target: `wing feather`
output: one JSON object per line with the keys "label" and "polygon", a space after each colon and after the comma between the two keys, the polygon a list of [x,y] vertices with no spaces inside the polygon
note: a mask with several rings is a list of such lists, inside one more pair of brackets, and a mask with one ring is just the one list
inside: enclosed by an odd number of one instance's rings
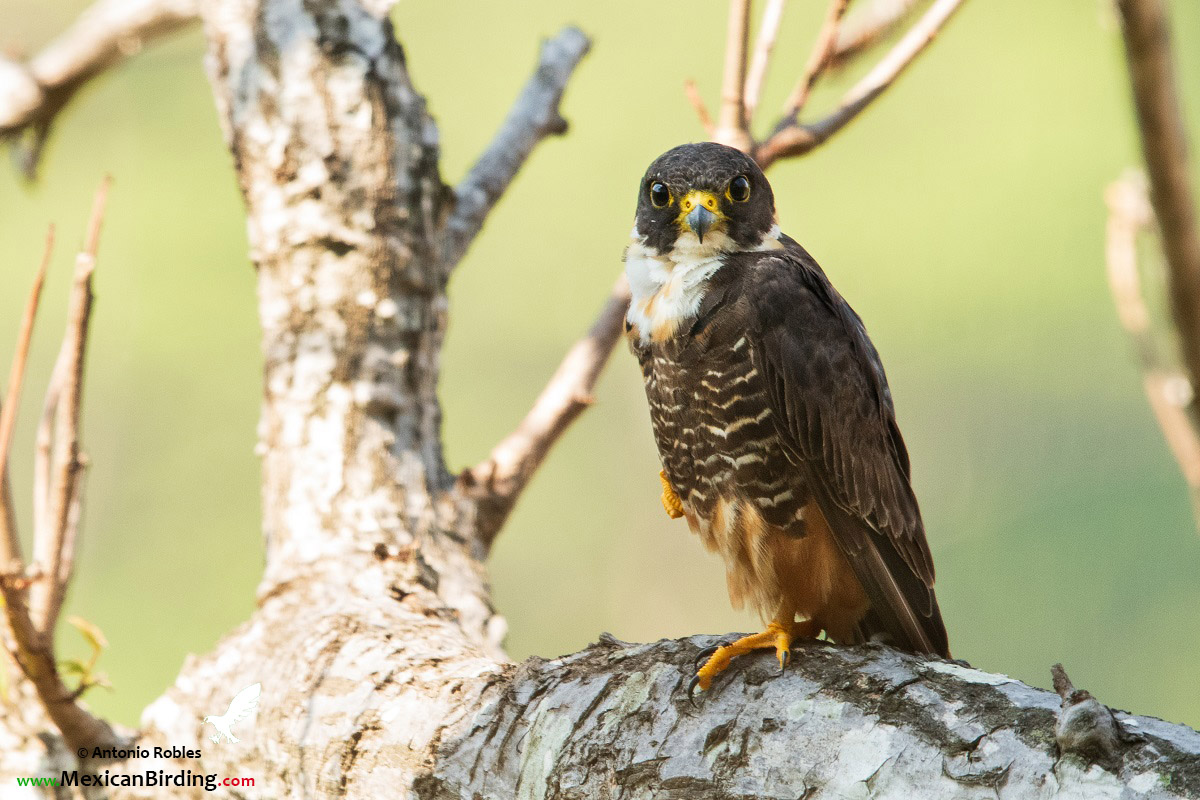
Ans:
{"label": "wing feather", "polygon": [[860,319],[830,284],[817,264],[799,245],[788,239],[786,251],[757,254],[745,284],[755,311],[749,334],[752,358],[764,379],[778,432],[793,457],[803,465],[814,495],[839,545],[870,598],[874,614],[898,646],[910,650],[948,655],[946,634],[932,588],[934,570],[917,501],[910,484],[908,455],[899,431],[882,365]]}

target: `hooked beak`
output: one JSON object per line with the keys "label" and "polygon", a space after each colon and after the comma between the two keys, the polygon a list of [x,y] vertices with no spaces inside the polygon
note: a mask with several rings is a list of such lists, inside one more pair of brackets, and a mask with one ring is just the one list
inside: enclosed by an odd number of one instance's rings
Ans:
{"label": "hooked beak", "polygon": [[686,215],[685,220],[687,225],[697,236],[700,242],[703,242],[704,235],[713,225],[716,220],[716,215],[711,211],[702,205],[697,205],[691,212]]}

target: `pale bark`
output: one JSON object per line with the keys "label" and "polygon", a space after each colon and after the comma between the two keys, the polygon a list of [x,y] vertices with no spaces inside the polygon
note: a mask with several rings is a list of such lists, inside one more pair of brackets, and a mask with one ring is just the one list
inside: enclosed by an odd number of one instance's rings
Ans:
{"label": "pale bark", "polygon": [[[174,685],[144,711],[138,745],[198,748],[199,759],[136,758],[84,767],[134,775],[153,769],[255,778],[255,787],[226,792],[239,797],[583,798],[600,797],[755,798],[1200,797],[1200,734],[1182,726],[1118,715],[1072,694],[1062,715],[1059,697],[1007,678],[875,647],[801,646],[787,672],[776,675],[770,657],[744,659],[693,706],[683,693],[697,653],[712,637],[631,646],[608,638],[574,656],[509,664],[500,648],[505,624],[492,608],[473,498],[456,488],[442,461],[436,383],[446,316],[446,226],[454,199],[438,173],[437,131],[409,77],[385,5],[338,0],[223,0],[205,5],[209,72],[247,207],[263,329],[265,391],[260,436],[267,563],[255,614],[208,654],[188,659]],[[0,715],[0,792],[9,797],[17,776],[50,775],[78,766],[21,680]],[[222,713],[238,689],[262,683],[258,716],[237,729],[241,743],[211,744],[202,716]],[[103,789],[91,797],[206,796],[193,789]]]}
{"label": "pale bark", "polygon": [[16,139],[17,163],[28,178],[33,178],[46,138],[57,115],[79,89],[93,77],[138,52],[148,43],[185,27],[194,21],[198,13],[199,0],[97,0],[70,28],[57,37],[27,62],[21,63],[0,55],[0,141]]}

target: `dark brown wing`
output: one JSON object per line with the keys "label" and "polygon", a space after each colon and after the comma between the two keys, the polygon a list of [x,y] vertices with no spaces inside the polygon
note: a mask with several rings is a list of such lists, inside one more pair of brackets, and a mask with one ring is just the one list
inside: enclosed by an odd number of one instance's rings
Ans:
{"label": "dark brown wing", "polygon": [[917,501],[910,485],[908,456],[895,419],[884,370],[859,318],[835,290],[812,258],[798,245],[788,239],[785,251],[749,255],[744,286],[754,309],[749,336],[755,366],[762,375],[779,433],[789,451],[803,466],[816,499],[838,543],[872,602],[868,624],[883,629],[898,648],[948,656],[947,637],[933,590],[934,571]]}

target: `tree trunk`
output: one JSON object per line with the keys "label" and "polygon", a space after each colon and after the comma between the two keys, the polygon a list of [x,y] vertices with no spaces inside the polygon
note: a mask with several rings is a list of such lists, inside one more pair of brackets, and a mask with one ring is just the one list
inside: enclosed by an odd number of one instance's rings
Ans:
{"label": "tree trunk", "polygon": [[[1200,797],[1200,735],[1188,728],[1110,712],[1080,691],[1060,696],[954,663],[919,659],[880,647],[802,646],[786,673],[776,675],[772,658],[747,658],[692,705],[684,693],[694,657],[709,637],[634,646],[608,638],[574,656],[512,665],[500,649],[505,625],[491,605],[474,502],[443,466],[436,389],[446,310],[447,243],[455,197],[439,177],[437,131],[409,77],[382,0],[215,0],[204,7],[209,73],[247,207],[263,329],[264,401],[259,433],[267,562],[256,613],[207,655],[188,659],[173,687],[145,710],[133,758],[78,758],[63,746],[25,682],[17,682],[0,723],[0,794],[9,797],[18,776],[96,775],[104,786],[59,791],[60,796],[201,797],[203,777],[186,787],[123,786],[150,772],[255,780],[252,788],[225,788],[235,797],[588,798],[753,798]],[[213,744],[203,716],[222,714],[240,688],[262,684],[258,716],[235,729],[242,742]],[[199,756],[157,757],[154,747],[198,749]]]}

